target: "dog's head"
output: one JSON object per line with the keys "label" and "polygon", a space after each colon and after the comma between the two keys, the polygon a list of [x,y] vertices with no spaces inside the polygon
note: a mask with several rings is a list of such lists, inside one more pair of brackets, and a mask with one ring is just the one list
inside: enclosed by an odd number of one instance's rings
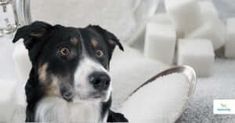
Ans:
{"label": "dog's head", "polygon": [[84,100],[97,99],[102,101],[106,101],[109,98],[111,89],[110,84],[110,77],[108,73],[109,65],[113,50],[117,46],[123,51],[123,47],[115,35],[105,30],[98,26],[89,25],[85,28],[80,28],[66,27],[58,25],[53,26],[49,24],[42,22],[35,22],[31,24],[18,29],[13,42],[17,41],[21,38],[23,38],[25,47],[28,49],[29,55],[33,68],[35,75],[38,79],[38,83],[40,90],[42,90],[44,95],[49,96],[57,96],[62,97],[67,100]]}

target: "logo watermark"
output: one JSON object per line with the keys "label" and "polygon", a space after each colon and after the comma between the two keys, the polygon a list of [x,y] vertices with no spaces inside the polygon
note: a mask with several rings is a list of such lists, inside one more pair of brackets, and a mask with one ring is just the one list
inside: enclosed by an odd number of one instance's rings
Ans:
{"label": "logo watermark", "polygon": [[213,101],[213,113],[216,114],[235,114],[235,99],[217,99]]}

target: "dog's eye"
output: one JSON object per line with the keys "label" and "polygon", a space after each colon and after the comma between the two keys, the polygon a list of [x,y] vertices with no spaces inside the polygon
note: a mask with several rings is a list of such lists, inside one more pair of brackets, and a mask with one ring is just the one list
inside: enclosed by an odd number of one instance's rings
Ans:
{"label": "dog's eye", "polygon": [[104,55],[103,51],[99,50],[96,51],[96,56],[98,57],[102,57]]}
{"label": "dog's eye", "polygon": [[65,48],[60,48],[58,52],[61,56],[68,56],[70,54],[70,50],[69,49],[64,47]]}

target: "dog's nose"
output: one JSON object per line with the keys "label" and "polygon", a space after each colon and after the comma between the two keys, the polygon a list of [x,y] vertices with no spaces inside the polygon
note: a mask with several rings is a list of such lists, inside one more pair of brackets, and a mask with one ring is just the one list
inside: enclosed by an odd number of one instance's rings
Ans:
{"label": "dog's nose", "polygon": [[110,79],[109,75],[105,74],[107,73],[101,72],[96,72],[92,73],[89,77],[89,81],[93,86],[95,89],[100,90],[104,90],[108,89],[108,88],[110,84]]}

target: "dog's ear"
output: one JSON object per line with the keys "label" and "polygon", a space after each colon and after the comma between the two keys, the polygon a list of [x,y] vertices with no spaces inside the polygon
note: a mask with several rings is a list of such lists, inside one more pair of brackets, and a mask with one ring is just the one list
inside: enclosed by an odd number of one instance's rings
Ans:
{"label": "dog's ear", "polygon": [[33,65],[36,61],[37,57],[39,54],[42,47],[44,43],[44,39],[47,34],[51,31],[53,26],[44,22],[42,22],[36,21],[29,25],[24,26],[18,29],[13,40],[13,43],[17,42],[20,38],[24,39],[24,44],[26,48],[27,50],[28,48],[28,52],[30,60],[32,63]]}
{"label": "dog's ear", "polygon": [[24,39],[24,43],[25,47],[29,50],[33,47],[35,43],[38,43],[43,36],[50,30],[52,26],[51,25],[44,22],[42,22],[36,21],[29,25],[24,26],[18,29],[13,40],[13,43],[17,42],[20,38]]}
{"label": "dog's ear", "polygon": [[114,49],[116,45],[123,51],[124,51],[124,49],[118,38],[112,33],[104,29],[97,25],[90,25],[87,27],[95,30],[95,31],[103,36],[104,40],[106,40],[112,49]]}

